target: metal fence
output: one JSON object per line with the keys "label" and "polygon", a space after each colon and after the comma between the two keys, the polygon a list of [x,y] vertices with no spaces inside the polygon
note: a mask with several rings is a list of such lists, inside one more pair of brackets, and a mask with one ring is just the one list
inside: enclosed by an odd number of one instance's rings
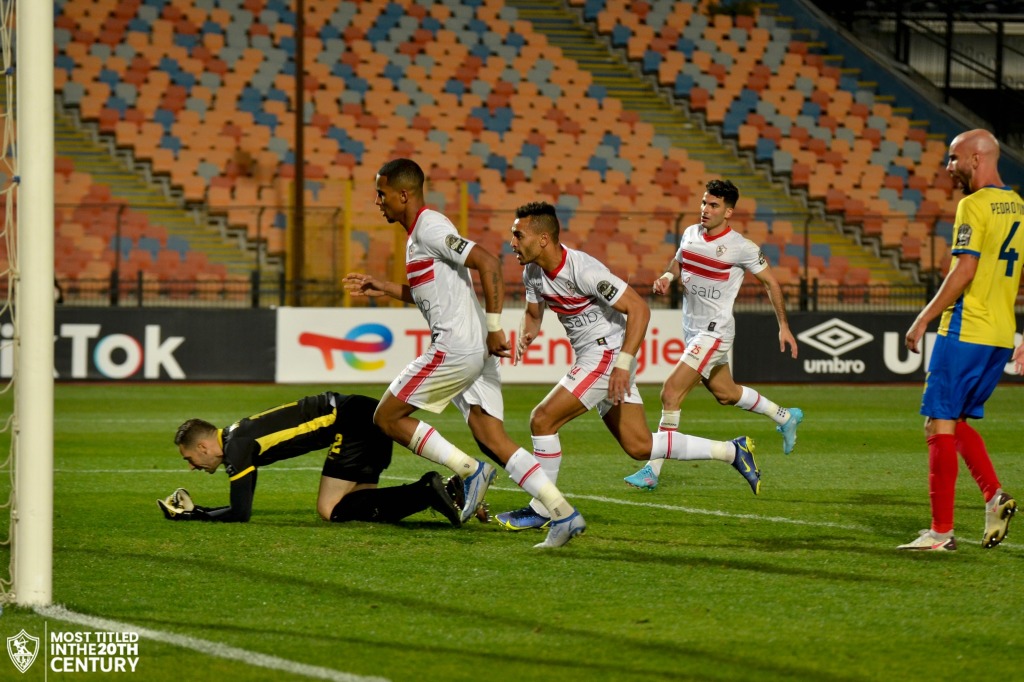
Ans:
{"label": "metal fence", "polygon": [[[295,305],[313,307],[339,307],[345,305],[345,292],[333,280],[288,280],[282,275],[257,277],[254,270],[251,277],[222,280],[153,280],[140,273],[127,281],[116,278],[79,279],[61,286],[61,304],[69,306],[108,307],[261,308]],[[782,285],[787,309],[794,311],[908,311],[918,309],[929,300],[932,292],[929,285],[900,285],[880,284],[846,285],[823,284],[813,281]],[[736,310],[743,312],[771,311],[771,306],[763,287],[758,284],[744,284],[737,299]],[[634,284],[634,288],[646,299],[652,308],[671,308],[679,306],[680,292],[676,281],[668,296],[653,295],[650,283]],[[352,298],[349,304],[355,307],[388,307],[402,304],[388,299]],[[524,305],[522,285],[510,284],[505,286],[507,305]],[[1024,310],[1024,296],[1019,301],[1018,310]]]}

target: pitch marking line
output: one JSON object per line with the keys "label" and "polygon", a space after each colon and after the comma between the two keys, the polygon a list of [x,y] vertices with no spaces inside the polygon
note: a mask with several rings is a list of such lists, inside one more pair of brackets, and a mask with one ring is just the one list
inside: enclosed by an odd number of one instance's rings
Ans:
{"label": "pitch marking line", "polygon": [[[741,514],[724,511],[695,508],[673,505],[643,502],[598,496],[575,494],[569,492],[565,494],[570,498],[684,513],[738,519],[806,526],[831,528],[866,533],[874,533],[873,529],[863,526],[835,523],[831,522],[806,520],[775,516],[767,516],[755,514]],[[176,473],[181,474],[183,470],[149,469],[141,470],[57,470],[57,473],[68,473],[81,474],[88,473],[109,474],[126,473],[135,474],[158,473]],[[289,471],[320,471],[320,467],[279,467],[268,471],[284,472]],[[518,488],[491,485],[490,488],[504,492],[523,492]],[[415,479],[405,477],[382,475],[381,479],[404,481],[414,481]]]}
{"label": "pitch marking line", "polygon": [[334,682],[389,682],[386,678],[362,676],[317,666],[310,665],[202,639],[141,627],[126,623],[73,612],[60,605],[34,607],[35,612],[44,617],[85,626],[98,630],[137,633],[140,637],[192,650],[207,655],[243,663],[249,665]]}

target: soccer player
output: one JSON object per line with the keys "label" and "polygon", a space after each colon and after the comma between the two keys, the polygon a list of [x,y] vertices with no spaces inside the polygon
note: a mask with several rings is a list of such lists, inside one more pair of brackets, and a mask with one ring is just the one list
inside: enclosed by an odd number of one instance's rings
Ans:
{"label": "soccer player", "polygon": [[[432,344],[391,383],[374,413],[374,422],[391,438],[414,453],[453,470],[464,479],[465,497],[463,521],[475,512],[495,474],[493,466],[466,455],[425,422],[411,416],[418,408],[439,414],[451,401],[462,413],[482,452],[501,463],[519,486],[542,501],[553,517],[546,540],[535,547],[560,547],[587,528],[582,515],[567,502],[533,455],[513,442],[505,431],[498,357],[510,357],[509,345],[500,322],[504,293],[499,259],[482,247],[462,237],[445,215],[426,207],[423,194],[424,176],[422,169],[410,159],[396,159],[383,164],[376,177],[376,202],[388,223],[399,223],[408,235],[406,251],[407,285],[380,281],[366,274],[347,274],[346,288],[357,295],[387,296],[417,305],[430,327]],[[482,311],[468,270],[478,271],[486,308]]]}
{"label": "soccer player", "polygon": [[[702,199],[700,222],[685,229],[677,251],[667,270],[652,286],[656,294],[667,294],[671,281],[681,277],[682,292],[682,323],[686,347],[683,355],[664,383],[661,394],[662,412],[659,430],[677,431],[680,420],[680,406],[691,390],[701,381],[721,405],[730,405],[765,416],[774,421],[783,437],[783,453],[790,454],[795,446],[797,427],[804,418],[800,408],[783,408],[751,388],[736,383],[731,374],[728,357],[735,335],[733,306],[746,272],[750,272],[765,286],[779,325],[780,352],[785,352],[788,344],[793,358],[797,357],[797,343],[789,328],[781,289],[759,247],[732,229],[728,222],[739,198],[739,190],[728,180],[709,181]],[[636,488],[652,490],[657,486],[663,460],[653,460],[639,471],[624,479]]]}
{"label": "soccer player", "polygon": [[266,410],[221,429],[202,419],[189,419],[178,428],[174,440],[182,457],[192,468],[213,474],[222,464],[230,479],[230,505],[216,507],[196,506],[186,491],[179,489],[166,499],[156,501],[167,519],[178,520],[245,522],[250,520],[259,467],[329,447],[318,491],[317,510],[322,519],[337,522],[355,520],[385,522],[395,522],[414,513],[431,508],[441,513],[454,525],[461,526],[461,511],[457,503],[462,493],[461,479],[455,478],[451,491],[437,472],[428,472],[416,483],[385,488],[377,488],[380,474],[391,462],[392,441],[371,423],[377,400],[364,396],[325,392]]}
{"label": "soccer player", "polygon": [[[983,548],[996,547],[1006,536],[1009,523],[1018,505],[1002,488],[981,435],[965,420],[984,417],[984,406],[1012,355],[1015,331],[1014,306],[1019,286],[1024,248],[1024,231],[1021,227],[1024,203],[1018,194],[1002,183],[998,170],[999,143],[989,131],[974,129],[956,136],[949,146],[946,170],[965,195],[958,204],[955,217],[956,233],[949,272],[933,298],[919,314],[905,335],[905,346],[917,354],[930,321],[942,315],[929,364],[920,413],[924,416],[929,458],[931,525],[899,550],[954,551],[957,547],[954,532],[954,503],[959,451],[985,499],[985,528],[982,540]],[[1018,347],[1017,367],[1020,371],[1021,351]]]}
{"label": "soccer player", "polygon": [[[574,353],[574,365],[532,412],[530,424],[535,455],[552,481],[556,481],[562,454],[558,431],[562,426],[596,407],[607,427],[628,455],[639,460],[669,457],[676,459],[717,459],[731,464],[742,474],[757,495],[760,476],[753,459],[754,442],[744,436],[728,442],[716,442],[683,434],[660,433],[652,435],[647,425],[643,403],[635,383],[636,355],[647,329],[651,311],[638,293],[587,253],[560,244],[560,228],[554,205],[533,202],[517,208],[512,230],[511,246],[520,264],[525,265],[523,277],[527,304],[512,362],[516,364],[539,334],[544,308],[550,308],[562,323]],[[551,519],[540,500],[534,499],[527,507],[496,515],[497,522],[508,530],[546,527]]]}

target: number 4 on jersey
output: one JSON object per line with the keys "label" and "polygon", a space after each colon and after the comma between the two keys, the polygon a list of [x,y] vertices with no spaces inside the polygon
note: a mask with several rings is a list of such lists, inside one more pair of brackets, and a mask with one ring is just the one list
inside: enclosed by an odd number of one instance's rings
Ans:
{"label": "number 4 on jersey", "polygon": [[1006,276],[1011,277],[1013,276],[1015,264],[1019,257],[1018,251],[1010,247],[1011,243],[1020,224],[1019,221],[1013,223],[1010,228],[1008,236],[1000,248],[999,259],[1007,261],[1006,268]]}

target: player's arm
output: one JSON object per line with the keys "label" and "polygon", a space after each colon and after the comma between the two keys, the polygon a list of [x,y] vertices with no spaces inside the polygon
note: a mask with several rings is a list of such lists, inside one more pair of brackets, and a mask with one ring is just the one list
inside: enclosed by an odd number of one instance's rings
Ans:
{"label": "player's arm", "polygon": [[798,348],[796,340],[789,327],[782,290],[770,267],[767,263],[765,269],[753,274],[764,286],[776,316],[779,327],[780,352],[785,352],[788,344],[791,356],[794,360],[798,355]]}
{"label": "player's arm", "polygon": [[396,282],[384,281],[362,273],[348,273],[343,280],[346,290],[355,295],[374,297],[387,296],[407,303],[414,304],[410,287]]}
{"label": "player's arm", "polygon": [[1012,360],[1015,366],[1016,372],[1019,374],[1024,374],[1024,340],[1019,346],[1017,346],[1013,353]]}
{"label": "player's arm", "polygon": [[538,302],[528,302],[519,328],[515,351],[513,358],[513,364],[518,364],[531,344],[539,335],[544,309]]}
{"label": "player's arm", "polygon": [[501,316],[504,300],[504,289],[500,263],[499,259],[482,247],[474,244],[467,255],[465,261],[466,267],[477,271],[483,292],[484,306],[487,317],[487,347],[490,354],[502,357],[511,357],[510,347],[501,324]]}
{"label": "player's arm", "polygon": [[958,254],[955,265],[943,281],[939,289],[931,300],[919,314],[905,335],[905,344],[907,349],[915,353],[920,353],[920,342],[924,335],[930,322],[941,315],[943,311],[959,299],[973,280],[977,270],[979,259],[977,255],[967,252]]}
{"label": "player's arm", "polygon": [[195,505],[186,491],[179,489],[169,499],[157,502],[168,520],[185,521],[249,522],[251,515],[252,505],[258,472],[254,468],[251,472],[231,482],[230,497],[230,504],[226,506],[210,507]]}
{"label": "player's arm", "polygon": [[622,347],[613,367],[609,380],[609,398],[615,404],[619,404],[625,395],[630,395],[630,375],[632,362],[639,350],[647,331],[651,315],[649,307],[640,295],[630,286],[626,286],[622,294],[611,307],[626,316],[626,327]]}
{"label": "player's arm", "polygon": [[660,276],[653,284],[652,289],[655,294],[663,295],[668,293],[671,284],[681,273],[681,265],[674,257],[666,269],[665,273]]}

